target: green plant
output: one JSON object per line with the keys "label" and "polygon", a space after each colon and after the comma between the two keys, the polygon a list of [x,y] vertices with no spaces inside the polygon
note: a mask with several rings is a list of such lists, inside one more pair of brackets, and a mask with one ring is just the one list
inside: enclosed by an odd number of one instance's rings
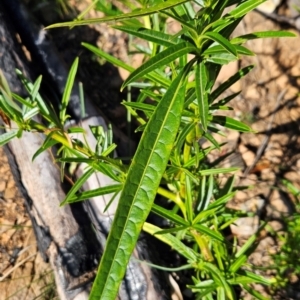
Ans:
{"label": "green plant", "polygon": [[283,230],[276,232],[274,230],[270,230],[271,232],[277,239],[280,246],[280,250],[270,257],[272,257],[273,263],[270,267],[270,269],[275,271],[275,280],[271,287],[273,293],[282,293],[282,291],[287,291],[292,282],[297,283],[300,277],[300,255],[299,251],[300,235],[300,190],[289,181],[285,179],[281,181],[286,191],[294,197],[295,203],[295,212],[289,216],[282,216]]}
{"label": "green plant", "polygon": [[[80,20],[49,26],[51,27],[83,25],[100,22],[121,22],[115,28],[147,41],[149,47],[136,47],[145,54],[144,64],[135,69],[91,45],[82,44],[100,57],[131,72],[121,87],[138,86],[141,94],[135,102],[123,102],[127,109],[137,118],[141,125],[137,130],[144,132],[130,165],[125,167],[119,159],[114,159],[111,155],[116,146],[105,139],[97,128],[91,128],[95,137],[99,142],[97,149],[92,149],[86,144],[69,137],[72,132],[85,134],[80,127],[64,129],[67,118],[66,110],[78,63],[77,58],[71,69],[63,97],[59,117],[53,112],[38,94],[41,77],[33,85],[20,75],[30,95],[26,100],[10,92],[7,84],[2,77],[0,107],[7,118],[14,121],[19,129],[9,131],[0,137],[0,145],[16,137],[21,137],[23,130],[43,132],[46,136],[44,144],[33,157],[55,145],[60,147],[58,161],[87,164],[86,172],[72,187],[62,204],[70,203],[107,193],[121,193],[119,204],[91,293],[90,299],[115,299],[121,281],[126,269],[126,265],[135,246],[139,234],[142,229],[168,244],[186,258],[185,268],[190,268],[192,273],[190,287],[200,299],[236,299],[235,286],[239,286],[258,298],[263,299],[249,285],[256,282],[268,285],[272,281],[246,270],[247,258],[255,246],[256,235],[252,236],[239,250],[235,241],[228,241],[222,231],[239,218],[240,213],[226,208],[226,204],[234,195],[234,176],[229,176],[224,184],[219,175],[230,174],[237,168],[218,168],[218,160],[210,162],[205,158],[212,150],[222,148],[213,135],[222,134],[223,127],[244,132],[252,131],[250,127],[235,119],[222,115],[221,111],[232,109],[227,105],[238,93],[223,98],[219,97],[254,67],[247,66],[216,88],[215,82],[222,65],[237,60],[243,55],[255,55],[242,44],[251,39],[294,35],[287,32],[256,32],[231,39],[231,34],[245,15],[265,0],[244,0],[201,1],[171,0],[163,2],[157,0],[147,1],[139,0],[140,9],[131,6],[130,1],[121,1],[133,11],[126,14],[113,12],[107,1],[100,1],[97,5],[111,15],[101,19]],[[101,172],[115,180],[116,184],[91,191],[79,192],[80,187],[93,172]],[[145,222],[150,211],[169,220],[171,227],[164,230]],[[157,193],[173,202],[173,210],[168,210],[153,203]],[[181,31],[171,35],[165,29],[167,17],[176,20],[181,26]],[[44,124],[32,118],[39,113],[44,118]],[[200,141],[208,140],[212,146],[202,147]],[[14,100],[24,105],[21,110]],[[144,102],[150,97],[152,104]],[[231,12],[223,12],[230,6]]]}

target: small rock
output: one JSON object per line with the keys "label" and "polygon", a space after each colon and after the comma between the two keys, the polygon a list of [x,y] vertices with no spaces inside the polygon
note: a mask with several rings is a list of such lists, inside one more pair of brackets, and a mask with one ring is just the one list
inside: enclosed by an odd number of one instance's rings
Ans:
{"label": "small rock", "polygon": [[263,135],[256,134],[252,133],[245,133],[241,135],[241,139],[243,144],[250,145],[256,148],[259,148],[261,144],[263,139]]}
{"label": "small rock", "polygon": [[[250,187],[254,185],[256,185],[257,187],[258,178],[256,174],[252,173],[249,174],[245,177],[240,179],[239,184],[239,186],[245,186]],[[241,178],[242,176],[244,174],[241,174]],[[247,198],[249,198],[248,196]]]}
{"label": "small rock", "polygon": [[270,139],[270,140],[275,147],[278,148],[285,147],[290,141],[290,136],[288,134],[280,133],[276,133],[276,135],[273,135]]}
{"label": "small rock", "polygon": [[297,122],[300,116],[300,108],[298,107],[292,107],[290,110],[290,116],[293,121]]}
{"label": "small rock", "polygon": [[235,195],[235,201],[239,203],[241,203],[245,202],[248,197],[248,194],[246,192],[242,191],[237,191]]}
{"label": "small rock", "polygon": [[273,13],[276,9],[280,3],[282,1],[278,0],[270,0],[268,1],[267,1],[257,7],[257,10],[261,11],[268,14]]}
{"label": "small rock", "polygon": [[283,226],[282,222],[280,222],[276,220],[268,222],[268,226],[269,224],[275,232],[279,232],[279,231],[283,230]]}
{"label": "small rock", "polygon": [[293,208],[289,200],[284,195],[284,194],[277,190],[273,190],[273,191],[269,199],[269,206],[268,204],[266,208],[267,212],[267,216],[275,218],[280,218],[284,215],[288,215],[292,213],[293,209]]}
{"label": "small rock", "polygon": [[250,200],[246,201],[245,201],[241,207],[241,210],[249,212],[253,212],[257,214],[259,216],[262,211],[262,210],[265,205],[265,201],[263,198],[259,197],[256,197]]}
{"label": "small rock", "polygon": [[6,185],[5,181],[0,181],[0,192],[4,192]]}
{"label": "small rock", "polygon": [[266,159],[275,164],[280,164],[282,161],[283,153],[282,149],[278,149],[273,148],[269,149],[266,149],[265,154]]}
{"label": "small rock", "polygon": [[15,197],[16,192],[16,188],[14,187],[12,188],[11,186],[10,188],[6,188],[4,194],[4,199],[11,199]]}
{"label": "small rock", "polygon": [[276,175],[270,168],[266,168],[266,169],[261,170],[261,180],[269,182],[271,185],[271,183],[275,183],[276,179]]}
{"label": "small rock", "polygon": [[15,184],[14,180],[12,176],[9,176],[9,181],[7,183],[7,187],[6,185],[7,189],[14,188],[15,188]]}
{"label": "small rock", "polygon": [[255,154],[251,151],[245,146],[242,144],[240,144],[238,148],[247,167],[252,165],[253,162],[255,158]]}
{"label": "small rock", "polygon": [[255,197],[255,198],[246,201],[240,205],[240,210],[248,212],[254,212],[256,215],[252,217],[248,217],[237,219],[233,225],[231,225],[231,229],[233,234],[239,237],[249,236],[255,234],[259,228],[260,224],[260,220],[259,215],[261,214],[262,210],[265,205],[265,200],[259,197]]}
{"label": "small rock", "polygon": [[250,236],[256,233],[259,227],[259,217],[257,216],[253,216],[255,217],[249,217],[241,218],[235,221],[235,223],[230,226],[233,235],[240,237]]}
{"label": "small rock", "polygon": [[250,86],[244,91],[244,95],[245,99],[259,99],[261,98],[261,94],[259,92],[257,88],[256,83]]}

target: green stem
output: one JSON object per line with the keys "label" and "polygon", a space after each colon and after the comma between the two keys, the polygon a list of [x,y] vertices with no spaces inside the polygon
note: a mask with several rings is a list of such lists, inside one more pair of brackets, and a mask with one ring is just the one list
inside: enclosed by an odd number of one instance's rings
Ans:
{"label": "green stem", "polygon": [[185,206],[180,197],[178,193],[176,194],[173,193],[161,187],[159,187],[157,191],[158,194],[168,199],[169,199],[175,203],[181,210],[184,216],[186,215],[186,211]]}

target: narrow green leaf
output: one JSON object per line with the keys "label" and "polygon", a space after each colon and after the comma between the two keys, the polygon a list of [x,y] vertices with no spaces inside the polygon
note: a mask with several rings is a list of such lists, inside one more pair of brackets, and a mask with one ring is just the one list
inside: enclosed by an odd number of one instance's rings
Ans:
{"label": "narrow green leaf", "polygon": [[[217,293],[217,300],[226,300],[229,298],[227,297],[226,296],[226,292],[224,288],[222,287],[217,287],[216,291]],[[234,297],[231,299],[237,300]]]}
{"label": "narrow green leaf", "polygon": [[27,111],[23,116],[24,121],[26,121],[32,118],[40,112],[39,108],[38,107],[34,107],[34,108]]}
{"label": "narrow green leaf", "polygon": [[219,228],[219,230],[223,230],[225,229],[229,226],[235,223],[237,219],[238,220],[240,217],[241,216],[232,217],[232,215],[230,215],[229,218],[225,216],[224,216],[226,220],[225,223],[222,224]]}
{"label": "narrow green leaf", "polygon": [[[251,280],[251,283],[259,283],[265,285],[270,285],[272,281],[272,279],[266,278],[260,275],[259,275],[247,270],[239,270],[237,274],[236,274],[237,276],[235,280],[238,282],[239,280],[239,276],[241,276],[246,278],[249,280]],[[249,281],[248,283],[250,283]]]}
{"label": "narrow green leaf", "polygon": [[234,17],[236,19],[240,18],[247,14],[249,12],[253,10],[261,4],[267,1],[265,0],[248,0],[239,5],[235,8],[229,12],[230,17]]}
{"label": "narrow green leaf", "polygon": [[105,213],[109,208],[110,206],[114,201],[118,195],[120,191],[115,192],[112,196],[111,196],[109,201],[106,205],[104,211]]}
{"label": "narrow green leaf", "polygon": [[188,222],[178,215],[173,213],[173,212],[166,209],[157,205],[154,203],[152,206],[152,207],[151,211],[156,214],[173,222],[177,225],[186,226],[190,225],[189,224]]}
{"label": "narrow green leaf", "polygon": [[161,45],[167,47],[169,47],[178,43],[180,41],[177,39],[173,39],[175,38],[171,35],[158,31],[136,26],[111,26],[114,28],[125,32],[132,35],[143,39],[147,41],[157,43],[155,44]]}
{"label": "narrow green leaf", "polygon": [[207,62],[211,62],[215,64],[221,65],[225,65],[230,63],[231,62],[236,61],[237,59],[235,56],[230,53],[226,52],[221,52],[223,53],[211,55],[207,58],[206,59]]}
{"label": "narrow green leaf", "polygon": [[39,76],[33,85],[30,83],[32,87],[29,92],[30,94],[30,98],[27,98],[26,104],[22,106],[22,111],[23,119],[26,120],[30,119],[39,112],[39,109],[35,104],[33,108],[30,108],[27,103],[36,104],[35,98],[38,96],[38,90],[39,90],[42,78],[42,76]]}
{"label": "narrow green leaf", "polygon": [[243,289],[247,291],[247,293],[253,296],[252,300],[253,299],[262,300],[270,300],[270,298],[262,295],[261,292],[256,291],[255,289],[247,285],[245,285],[244,284]]}
{"label": "narrow green leaf", "polygon": [[46,118],[50,116],[50,113],[48,108],[46,104],[38,92],[38,88],[42,79],[41,75],[40,77],[39,77],[34,85],[24,76],[20,70],[16,70],[16,72],[19,77],[24,85],[26,89],[35,101],[36,101],[39,108],[44,117]]}
{"label": "narrow green leaf", "polygon": [[69,128],[68,129],[68,133],[71,133],[69,134],[74,133],[72,134],[76,133],[80,133],[84,134],[85,132],[85,130],[81,127],[71,127]]}
{"label": "narrow green leaf", "polygon": [[229,279],[228,282],[229,284],[234,285],[242,285],[254,283],[261,283],[254,280],[250,277],[244,276],[239,276],[235,274],[235,275],[234,279]]}
{"label": "narrow green leaf", "polygon": [[55,133],[54,131],[47,135],[42,145],[34,154],[32,158],[32,161],[34,161],[37,156],[48,149],[51,148],[58,143],[56,140],[52,139],[52,135]]}
{"label": "narrow green leaf", "polygon": [[215,100],[218,96],[219,96],[231,86],[240,79],[246,75],[252,70],[254,66],[252,65],[248,65],[250,66],[247,66],[238,71],[237,73],[232,76],[226,81],[219,86],[215,91],[211,93],[211,101]]}
{"label": "narrow green leaf", "polygon": [[213,116],[212,118],[212,122],[215,123],[219,124],[227,128],[235,130],[242,132],[253,132],[253,131],[250,126],[247,125],[239,121],[229,117],[223,116]]}
{"label": "narrow green leaf", "polygon": [[23,98],[16,94],[12,93],[12,98],[14,99],[25,106],[30,107],[28,108],[33,108],[36,106],[34,105],[33,104],[29,102],[28,98],[26,99]]}
{"label": "narrow green leaf", "polygon": [[244,245],[243,243],[243,245],[235,255],[236,259],[237,258],[246,254],[247,257],[247,253],[250,248],[254,246],[253,245],[257,239],[259,234],[259,233],[264,226],[260,226],[260,228],[257,233],[253,234],[250,238],[249,237]]}
{"label": "narrow green leaf", "polygon": [[4,133],[0,135],[0,146],[2,146],[6,144],[11,140],[17,136],[18,135],[18,131],[11,131]]}
{"label": "narrow green leaf", "polygon": [[233,167],[229,168],[220,168],[214,169],[202,170],[198,172],[202,175],[201,176],[211,175],[215,175],[227,173],[232,172],[239,170],[239,168]]}
{"label": "narrow green leaf", "polygon": [[194,130],[195,126],[197,126],[197,124],[193,122],[190,123],[186,124],[185,124],[183,128],[181,129],[174,146],[176,147],[177,151],[177,153],[181,153],[183,145],[186,141],[188,134]]}
{"label": "narrow green leaf", "polygon": [[300,190],[290,181],[286,179],[282,179],[281,182],[286,188],[290,193],[296,197],[298,197],[300,194]]}
{"label": "narrow green leaf", "polygon": [[[201,211],[203,212],[205,210],[209,203],[207,203],[205,202],[206,196],[205,198],[206,185],[206,181],[207,177],[206,176],[202,176],[200,180],[200,184],[198,190],[199,190],[198,197],[198,202],[197,211]],[[198,216],[195,217],[194,222],[194,223],[198,223],[200,219],[199,217],[199,213]]]}
{"label": "narrow green leaf", "polygon": [[1,94],[3,95],[0,95],[0,100],[1,108],[5,114],[8,118],[13,120],[16,122],[21,121],[22,119],[22,113],[19,107],[14,103],[12,99],[9,98],[5,91],[0,88]]}
{"label": "narrow green leaf", "polygon": [[[137,53],[145,54],[147,56],[145,57],[150,56],[152,55],[152,49],[147,46],[142,45],[140,44],[132,43],[132,45],[137,51]],[[155,47],[157,47],[157,44],[151,42],[151,44]],[[130,84],[133,86],[134,86],[135,83]],[[135,52],[134,50],[133,52]]]}
{"label": "narrow green leaf", "polygon": [[211,105],[210,108],[211,110],[215,110],[219,109],[219,107],[226,105],[226,104],[237,96],[242,92],[240,91],[236,93],[235,93],[224,98],[220,100],[215,104]]}
{"label": "narrow green leaf", "polygon": [[96,160],[92,158],[80,157],[66,157],[64,158],[59,158],[58,160],[59,162],[74,163],[80,163],[93,164],[95,161]]}
{"label": "narrow green leaf", "polygon": [[137,79],[142,77],[158,68],[162,67],[173,61],[177,58],[188,53],[192,52],[197,50],[193,45],[187,42],[184,42],[177,44],[170,47],[151,58],[141,66],[131,73],[129,77],[125,80],[120,90],[122,90],[130,83]]}
{"label": "narrow green leaf", "polygon": [[230,35],[231,36],[233,32],[239,24],[241,22],[242,18],[237,18],[239,19],[231,19],[231,21],[227,24],[228,25],[222,28],[224,29],[221,29],[219,33],[223,36],[227,38],[228,39],[230,39]]}
{"label": "narrow green leaf", "polygon": [[113,151],[117,148],[117,145],[116,144],[112,144],[110,145],[104,150],[103,151],[101,155],[104,156],[108,156],[112,153],[113,155]]}
{"label": "narrow green leaf", "polygon": [[[206,59],[206,61],[212,62],[216,64],[224,65],[237,60],[236,56],[228,52],[225,52],[224,48],[220,46],[215,46],[210,48],[209,48],[203,52],[203,54]],[[235,46],[236,50],[238,54],[243,55],[254,56],[254,53],[248,49],[242,46],[236,45]]]}
{"label": "narrow green leaf", "polygon": [[157,102],[159,102],[161,99],[161,94],[156,93],[151,91],[150,89],[146,89],[144,88],[141,92],[140,96],[137,100],[136,102],[141,102],[141,103],[145,101],[147,98],[148,97]]}
{"label": "narrow green leaf", "polygon": [[256,241],[260,233],[265,227],[267,223],[263,223],[260,227],[257,232],[247,239],[246,243],[241,247],[235,255],[235,260],[232,264],[231,262],[230,269],[229,267],[230,272],[236,272],[244,263],[248,258],[251,253],[253,253],[258,244]]}
{"label": "narrow green leaf", "polygon": [[237,45],[235,45],[235,47],[237,51],[238,54],[243,55],[251,56],[255,56],[255,53],[253,52],[247,48],[243,46]]}
{"label": "narrow green leaf", "polygon": [[206,89],[207,81],[207,75],[206,68],[204,62],[201,62],[196,65],[195,78],[196,82],[195,89],[198,102],[199,111],[201,123],[204,131],[206,132],[207,130],[208,108],[208,97]]}
{"label": "narrow green leaf", "polygon": [[212,143],[215,147],[215,148],[220,150],[220,146],[216,139],[213,136],[213,135],[208,132],[205,132],[203,135],[204,139],[205,138]]}
{"label": "narrow green leaf", "polygon": [[19,106],[15,103],[11,97],[11,93],[9,94],[8,94],[0,87],[1,94],[0,95],[2,94],[1,101],[4,105],[4,106],[7,110],[9,113],[11,109],[11,114],[18,113],[16,112],[21,113],[21,110]]}
{"label": "narrow green leaf", "polygon": [[179,227],[174,227],[166,229],[164,229],[155,233],[155,236],[160,235],[172,233],[174,234],[177,233],[184,231],[186,231],[186,229],[190,226],[177,226]]}
{"label": "narrow green leaf", "polygon": [[[94,46],[86,43],[82,43],[83,46],[98,56],[103,58],[114,65],[115,66],[120,67],[132,73],[135,69],[132,67],[119,60],[105,52]],[[169,79],[163,77],[155,73],[150,74],[144,76],[152,80],[152,81],[165,87],[169,87],[170,83],[171,83]]]}
{"label": "narrow green leaf", "polygon": [[237,58],[237,51],[235,47],[225,38],[220,34],[216,32],[207,32],[202,36],[205,37],[206,37],[216,42],[230,53]]}
{"label": "narrow green leaf", "polygon": [[185,196],[186,194],[185,200],[185,204],[187,221],[190,223],[192,222],[193,218],[193,207],[192,190],[192,185],[189,176],[185,176]]}
{"label": "narrow green leaf", "polygon": [[72,90],[74,83],[75,78],[78,66],[78,60],[79,62],[78,56],[74,61],[69,72],[65,88],[62,98],[62,106],[60,109],[60,119],[63,124],[66,120],[66,111],[69,101]]}
{"label": "narrow green leaf", "polygon": [[215,280],[210,279],[208,280],[198,281],[194,287],[193,288],[197,287],[195,288],[202,289],[208,287],[214,287],[214,290],[217,286],[214,281]]}
{"label": "narrow green leaf", "polygon": [[139,127],[135,129],[135,132],[143,132],[146,126],[146,122],[141,122],[142,125],[138,126]]}
{"label": "narrow green leaf", "polygon": [[198,258],[198,256],[196,252],[184,244],[177,238],[170,234],[158,235],[155,234],[159,232],[163,230],[162,229],[156,226],[149,223],[145,222],[143,226],[143,231],[156,236],[156,238],[169,245],[170,246],[180,254],[185,257],[191,262],[197,262]]}
{"label": "narrow green leaf", "polygon": [[[208,153],[209,153],[216,148],[213,146],[212,146],[208,148],[203,150],[198,154],[197,159],[200,161],[206,157]],[[186,163],[185,163],[183,167],[188,168],[195,165],[196,159],[196,157],[194,156]]]}
{"label": "narrow green leaf", "polygon": [[67,27],[71,26],[71,27],[75,26],[88,25],[98,23],[128,20],[129,19],[144,16],[150,15],[154,13],[158,13],[160,11],[168,9],[186,2],[188,2],[188,0],[167,0],[169,1],[161,2],[158,4],[145,9],[138,9],[133,12],[125,14],[121,14],[116,16],[112,16],[101,18],[96,18],[84,20],[78,20],[70,22],[60,23],[54,24],[47,27],[45,28],[47,29],[61,27]]}
{"label": "narrow green leaf", "polygon": [[[231,19],[224,17],[226,18],[219,18],[215,21],[210,24],[209,23],[210,29],[211,31],[215,32],[219,32],[219,33],[225,28],[230,26],[234,21],[234,20],[232,17]],[[224,35],[224,37],[229,37],[226,35]]]}
{"label": "narrow green leaf", "polygon": [[140,110],[144,112],[153,112],[155,110],[155,106],[153,105],[137,102],[127,102],[123,101],[122,104],[127,107],[131,107],[135,109]]}
{"label": "narrow green leaf", "polygon": [[[172,13],[177,16],[183,20],[187,21],[191,21],[194,17],[196,12],[192,13],[194,10],[193,8],[191,12],[192,14],[190,15],[190,14],[186,9],[185,5],[181,5],[171,9]],[[194,15],[193,17],[190,16],[192,15]]]}
{"label": "narrow green leaf", "polygon": [[232,176],[228,178],[222,189],[221,188],[218,194],[219,197],[221,197],[228,194],[232,192],[235,178],[235,176]]}
{"label": "narrow green leaf", "polygon": [[40,90],[40,85],[42,80],[42,76],[40,75],[35,82],[32,88],[31,94],[32,100],[32,101],[36,101],[35,100],[38,94],[39,88]]}
{"label": "narrow green leaf", "polygon": [[281,31],[264,31],[262,32],[255,32],[248,34],[240,36],[233,38],[230,42],[233,44],[242,44],[250,40],[262,38],[270,38],[289,37],[296,37],[296,34],[292,33],[293,32]]}
{"label": "narrow green leaf", "polygon": [[226,293],[227,299],[234,300],[235,300],[234,295],[234,291],[233,293],[232,287],[230,287],[225,278],[220,271],[216,266],[210,263],[206,262],[204,262],[203,265],[203,269],[212,274],[213,274],[213,277],[219,282],[219,286],[222,286],[224,289]]}
{"label": "narrow green leaf", "polygon": [[190,104],[194,102],[196,98],[196,93],[194,87],[189,89],[187,94],[186,96],[185,105],[184,103],[184,108],[188,108]]}
{"label": "narrow green leaf", "polygon": [[117,175],[115,171],[116,169],[118,170],[119,168],[112,165],[112,166],[109,165],[105,163],[99,162],[92,164],[92,167],[99,172],[100,172],[106,175],[112,179],[117,182],[120,182],[120,178]]}
{"label": "narrow green leaf", "polygon": [[0,68],[0,85],[1,89],[5,91],[5,93],[9,96],[7,97],[11,98],[11,93],[9,85],[4,75],[2,70]]}
{"label": "narrow green leaf", "polygon": [[[213,193],[214,181],[213,175],[210,175],[208,178],[208,185],[205,197],[207,199],[203,200],[206,202],[204,203],[210,203],[212,198]],[[206,207],[205,208],[206,210]]]}
{"label": "narrow green leaf", "polygon": [[176,10],[181,7],[183,7],[184,11],[185,11],[185,15],[188,20],[193,20],[195,18],[196,14],[193,4],[194,3],[188,2],[184,3],[183,5],[175,7],[174,9]]}
{"label": "narrow green leaf", "polygon": [[[241,255],[235,259],[231,264],[229,269],[230,271],[230,272],[234,273],[238,271],[242,265],[244,265],[248,258],[247,255]],[[253,241],[252,242],[253,244]]]}
{"label": "narrow green leaf", "polygon": [[83,42],[80,44],[98,56],[105,59],[106,60],[112,64],[117,67],[120,67],[127,71],[132,72],[135,70],[134,68],[126,64],[120,60],[112,56],[98,48],[94,46],[84,42]]}
{"label": "narrow green leaf", "polygon": [[[225,55],[224,48],[218,45],[206,49],[203,53],[203,55],[208,59],[215,58],[213,57],[218,57],[218,55]],[[235,48],[238,54],[243,55],[252,56],[256,55],[253,52],[245,47],[238,45],[233,45]],[[226,52],[227,56],[229,53],[229,57],[232,57],[232,60],[236,60],[237,58],[233,55],[228,52]]]}
{"label": "narrow green leaf", "polygon": [[79,190],[86,181],[95,171],[91,168],[89,167],[85,172],[75,183],[66,196],[66,198],[61,202],[60,206],[62,206],[68,203],[73,196],[74,198],[75,193]]}
{"label": "narrow green leaf", "polygon": [[77,194],[69,198],[67,202],[63,203],[65,204],[68,204],[77,202],[89,199],[95,197],[99,196],[113,193],[121,191],[123,186],[122,184],[113,184],[115,185],[106,186],[102,187],[92,190],[85,191]]}
{"label": "narrow green leaf", "polygon": [[209,203],[206,204],[206,206],[204,205],[203,204],[201,208],[203,209],[195,218],[193,222],[196,223],[198,223],[205,222],[207,217],[209,217],[216,214],[218,210],[222,211],[222,208],[224,208],[226,203],[233,198],[233,197],[235,193],[230,193],[226,195],[225,195],[222,197],[213,202]]}
{"label": "narrow green leaf", "polygon": [[90,299],[115,299],[128,262],[143,224],[149,213],[157,191],[160,181],[165,170],[174,141],[179,127],[185,92],[185,81],[187,74],[193,64],[189,63],[174,80],[154,112],[146,127],[128,172],[125,183],[104,252],[96,278],[90,295]]}
{"label": "narrow green leaf", "polygon": [[[194,37],[196,37],[197,33],[196,29],[195,28],[190,22],[186,21],[175,13],[173,12],[173,13],[169,11],[164,11],[161,13],[175,20],[180,24],[182,25],[182,29],[180,33],[180,35],[182,35],[186,33],[188,33]],[[177,34],[178,36],[178,33]]]}
{"label": "narrow green leaf", "polygon": [[225,240],[225,238],[219,233],[215,231],[214,231],[207,227],[198,223],[199,224],[193,224],[191,227],[196,229],[199,232],[208,236],[213,239],[217,240],[221,242],[224,242]]}

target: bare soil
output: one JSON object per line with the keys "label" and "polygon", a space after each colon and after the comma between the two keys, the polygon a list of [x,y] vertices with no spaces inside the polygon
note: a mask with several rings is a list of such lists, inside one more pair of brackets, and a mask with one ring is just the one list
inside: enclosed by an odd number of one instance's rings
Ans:
{"label": "bare soil", "polygon": [[17,189],[6,157],[2,148],[0,148],[0,172],[1,176],[0,181],[0,292],[0,299],[32,300],[33,299],[55,299],[55,286],[50,265],[44,262],[38,251],[36,242],[30,219],[27,214],[23,199]]}

